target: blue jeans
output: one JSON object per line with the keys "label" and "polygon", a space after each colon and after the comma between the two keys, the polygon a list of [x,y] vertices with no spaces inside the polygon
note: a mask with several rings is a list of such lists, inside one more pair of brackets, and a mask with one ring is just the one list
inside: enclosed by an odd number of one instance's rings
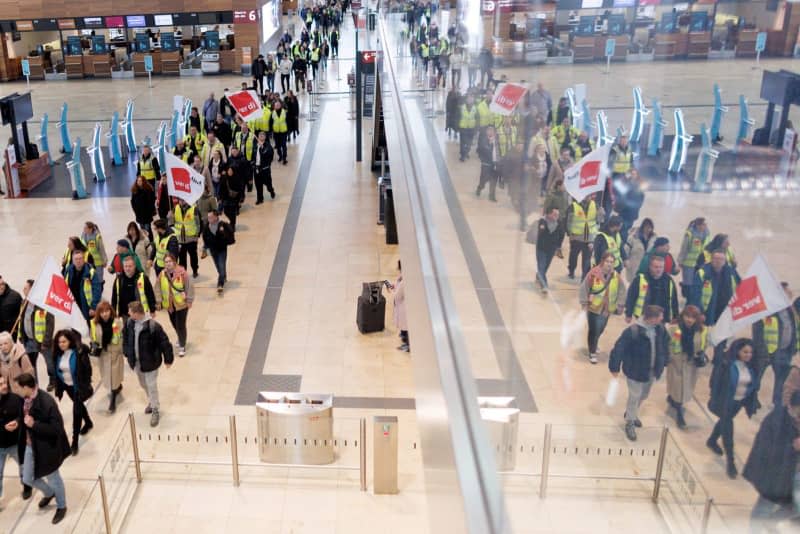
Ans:
{"label": "blue jeans", "polygon": [[[13,445],[5,448],[0,448],[0,498],[3,494],[3,477],[4,469],[7,457],[9,456],[13,457],[15,461],[19,464],[18,453],[17,445]],[[19,465],[20,469],[20,476],[22,479],[22,467],[23,466]]]}
{"label": "blue jeans", "polygon": [[537,247],[536,251],[537,269],[537,277],[544,288],[548,288],[548,282],[547,284],[546,274],[555,255],[555,250],[549,251],[541,250]]}
{"label": "blue jeans", "polygon": [[33,487],[42,492],[45,497],[50,497],[55,495],[57,508],[61,509],[66,507],[66,500],[64,483],[58,470],[38,479],[34,479],[34,460],[32,447],[29,444],[25,449],[22,471],[22,475],[23,483]]}
{"label": "blue jeans", "polygon": [[227,278],[226,273],[227,247],[219,251],[211,251],[211,255],[215,265],[218,275],[217,287],[223,287]]}

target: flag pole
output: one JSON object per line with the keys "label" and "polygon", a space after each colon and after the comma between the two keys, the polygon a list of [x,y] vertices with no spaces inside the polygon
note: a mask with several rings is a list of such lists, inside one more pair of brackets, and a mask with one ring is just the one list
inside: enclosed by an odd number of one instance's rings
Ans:
{"label": "flag pole", "polygon": [[26,306],[28,302],[28,297],[26,296],[22,304],[19,315],[18,316],[9,333],[13,336],[15,331],[19,325]]}

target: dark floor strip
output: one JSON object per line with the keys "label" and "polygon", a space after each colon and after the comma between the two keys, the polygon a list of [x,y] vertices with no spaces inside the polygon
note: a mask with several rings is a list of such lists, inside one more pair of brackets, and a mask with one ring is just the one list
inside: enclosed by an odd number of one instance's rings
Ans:
{"label": "dark floor strip", "polygon": [[[468,222],[458,199],[458,195],[452,182],[445,158],[433,128],[432,121],[424,120],[427,143],[431,148],[450,215],[463,251],[486,323],[500,372],[507,385],[505,394],[516,397],[517,406],[522,410],[528,412],[538,411],[535,401],[520,364],[509,333],[502,316],[484,264]],[[415,99],[421,116],[424,116],[423,103],[421,99]]]}
{"label": "dark floor strip", "polygon": [[415,399],[411,398],[396,398],[374,397],[335,397],[333,398],[334,407],[339,408],[370,409],[378,409],[411,410],[415,410]]}
{"label": "dark floor strip", "polygon": [[[252,404],[256,401],[258,392],[267,389],[268,380],[263,371],[273,330],[293,244],[297,229],[303,201],[310,175],[310,171],[319,135],[321,121],[316,121],[310,126],[311,131],[298,172],[297,179],[278,245],[253,336],[251,342],[234,404]],[[324,114],[325,102],[320,103],[319,115]]]}

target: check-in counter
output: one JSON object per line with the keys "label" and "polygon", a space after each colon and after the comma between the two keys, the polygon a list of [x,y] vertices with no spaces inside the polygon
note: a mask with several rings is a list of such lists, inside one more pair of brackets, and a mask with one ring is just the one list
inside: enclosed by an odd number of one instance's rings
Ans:
{"label": "check-in counter", "polygon": [[51,168],[49,164],[49,157],[47,153],[41,154],[39,158],[26,161],[18,168],[20,185],[20,189],[24,191],[30,191],[47,179],[51,176]]}
{"label": "check-in counter", "polygon": [[596,36],[575,36],[573,40],[574,63],[585,62],[593,62],[595,57]]}
{"label": "check-in counter", "polygon": [[70,55],[64,57],[65,71],[68,79],[79,79],[84,77],[84,60],[83,56]]}
{"label": "check-in counter", "polygon": [[168,75],[180,75],[180,67],[181,61],[180,52],[176,51],[172,52],[162,52],[160,53],[161,59],[161,73]]}
{"label": "check-in counter", "polygon": [[234,72],[238,72],[239,70],[235,65],[235,50],[220,50],[219,54],[220,72],[226,72],[224,73]]}
{"label": "check-in counter", "polygon": [[91,60],[94,76],[97,78],[111,78],[111,59],[109,54],[97,54],[95,55],[91,55],[92,61]]}
{"label": "check-in counter", "polygon": [[45,72],[44,61],[43,56],[28,56],[26,59],[28,60],[30,68],[30,80],[45,80]]}
{"label": "check-in counter", "polygon": [[756,42],[759,31],[756,29],[751,29],[747,30],[740,30],[738,36],[738,42],[736,46],[736,58],[754,58],[756,55]]}
{"label": "check-in counter", "polygon": [[610,39],[615,39],[615,52],[612,57],[612,61],[625,61],[627,58],[627,52],[629,48],[630,40],[629,35],[618,35],[614,36],[597,36],[595,44],[595,60],[605,60],[605,52],[606,42]]}
{"label": "check-in counter", "polygon": [[692,32],[688,34],[688,47],[687,54],[690,59],[707,59],[708,57],[711,45],[711,32]]}
{"label": "check-in counter", "polygon": [[657,60],[670,60],[674,58],[676,54],[677,43],[679,34],[677,33],[660,33],[655,36],[654,58]]}
{"label": "check-in counter", "polygon": [[146,53],[137,52],[132,55],[132,60],[134,75],[136,77],[148,76],[145,68],[144,59],[145,55],[152,55],[153,61],[153,74],[162,74],[162,53],[160,50],[157,50]]}

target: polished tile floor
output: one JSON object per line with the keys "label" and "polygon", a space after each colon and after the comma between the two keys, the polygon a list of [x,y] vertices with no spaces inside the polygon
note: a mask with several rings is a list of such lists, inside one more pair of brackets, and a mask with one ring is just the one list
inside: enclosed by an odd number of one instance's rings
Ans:
{"label": "polished tile floor", "polygon": [[[372,532],[377,528],[398,533],[427,531],[425,491],[414,411],[381,409],[378,400],[414,398],[411,356],[396,351],[395,329],[364,337],[355,329],[355,300],[364,281],[394,279],[398,247],[384,245],[383,229],[375,225],[377,191],[368,164],[353,165],[354,136],[347,94],[322,95],[319,120],[301,122],[301,139],[289,149],[290,165],[273,169],[277,198],[257,208],[250,197],[241,216],[240,232],[229,258],[229,285],[222,299],[215,294],[213,265],[202,262],[195,304],[189,315],[189,354],[160,377],[164,420],[152,435],[139,414],[140,429],[153,438],[141,443],[144,456],[172,459],[224,459],[230,450],[222,443],[190,445],[174,443],[177,435],[224,435],[228,415],[237,414],[240,434],[255,434],[255,409],[235,403],[244,374],[302,376],[300,391],[329,393],[358,400],[355,408],[337,408],[339,437],[357,439],[357,418],[389,413],[400,417],[400,496],[385,497],[358,492],[358,477],[346,471],[313,473],[263,468],[244,468],[242,487],[231,487],[229,468],[148,465],[123,528],[126,533],[156,528],[164,532],[230,532],[256,526],[267,532]],[[551,296],[543,298],[533,288],[534,256],[502,191],[497,205],[473,196],[479,170],[476,159],[458,163],[456,143],[446,141],[442,116],[427,120],[420,104],[410,96],[406,102],[410,119],[421,135],[415,137],[420,168],[429,173],[428,194],[474,376],[485,384],[507,381],[508,358],[516,357],[538,409],[521,417],[517,473],[539,473],[544,423],[556,423],[553,441],[566,451],[553,457],[551,473],[650,477],[662,426],[669,425],[662,382],[642,409],[645,429],[635,447],[642,458],[613,454],[611,448],[633,450],[621,434],[621,398],[611,407],[605,405],[607,353],[623,325],[613,320],[601,342],[601,365],[591,366],[585,356],[577,302],[577,286],[566,279],[563,263],[553,263]],[[658,510],[651,503],[652,482],[552,479],[547,500],[538,500],[538,478],[503,474],[508,509],[515,532],[616,532],[638,528],[667,533],[667,525],[695,525],[703,504],[699,490],[685,503],[686,463],[715,500],[711,532],[742,532],[755,496],[747,481],[726,479],[721,461],[707,453],[703,443],[713,423],[704,406],[707,395],[706,376],[697,387],[697,403],[689,407],[689,430],[670,433],[685,455],[668,463],[667,484]],[[683,106],[687,122],[695,127],[711,113],[711,83],[719,82],[729,103],[741,92],[756,102],[760,76],[747,61],[613,66],[609,77],[596,65],[509,70],[509,78],[540,79],[556,96],[572,83],[587,83],[593,110],[607,106],[611,125],[629,121],[629,97],[632,86],[641,85],[646,97],[659,96],[666,106]],[[777,276],[800,288],[793,262],[799,238],[786,222],[800,203],[795,193],[758,190],[751,192],[648,192],[642,214],[654,218],[657,232],[677,243],[688,220],[702,214],[710,220],[712,231],[729,233],[741,264],[746,267],[756,252],[764,253]],[[0,220],[8,253],[0,263],[0,273],[15,289],[36,273],[44,255],[61,255],[67,236],[79,233],[84,220],[96,221],[110,244],[132,217],[127,199],[95,196],[79,202],[61,198],[0,201]],[[156,78],[151,89],[145,80],[66,82],[34,84],[34,111],[56,117],[62,101],[70,102],[73,136],[88,136],[94,124],[135,98],[139,136],[150,135],[171,110],[173,94],[183,94],[200,103],[210,91],[236,86],[242,78],[222,77],[198,80]],[[126,375],[123,401],[116,416],[105,415],[106,393],[101,387],[88,406],[97,426],[82,444],[80,455],[64,464],[71,512],[61,532],[72,531],[78,511],[129,410],[140,413],[146,401],[132,375]],[[258,316],[284,231],[305,160],[308,174],[268,344],[254,343]],[[0,531],[43,532],[51,517],[18,498],[8,467]],[[500,321],[489,323],[475,284],[475,261],[481,262]],[[751,420],[737,418],[737,458],[743,464],[762,414]],[[331,66],[326,92],[343,93],[350,61]],[[504,328],[511,340],[514,354],[498,353],[489,328]],[[456,223],[447,201],[452,192],[466,224]],[[724,137],[736,133],[733,109],[723,124]],[[764,61],[764,68],[793,68],[792,60]],[[358,462],[353,450],[343,450],[341,466]],[[575,445],[609,452],[566,454]],[[474,240],[474,250],[465,250],[460,239],[466,231]],[[401,61],[401,74],[410,80],[410,62]],[[254,448],[243,448],[243,461],[255,459]],[[7,91],[20,90],[24,84],[8,84]],[[625,515],[608,511],[626,505]],[[69,405],[62,406],[69,425]]]}

